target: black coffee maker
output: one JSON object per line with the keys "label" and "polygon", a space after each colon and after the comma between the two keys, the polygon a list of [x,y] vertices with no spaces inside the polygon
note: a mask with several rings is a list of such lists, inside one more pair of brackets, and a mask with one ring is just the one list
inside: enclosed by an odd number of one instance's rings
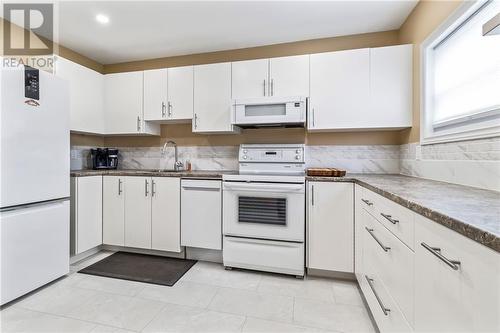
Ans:
{"label": "black coffee maker", "polygon": [[95,169],[117,169],[118,163],[118,149],[112,148],[97,148],[89,150],[91,154],[92,168]]}

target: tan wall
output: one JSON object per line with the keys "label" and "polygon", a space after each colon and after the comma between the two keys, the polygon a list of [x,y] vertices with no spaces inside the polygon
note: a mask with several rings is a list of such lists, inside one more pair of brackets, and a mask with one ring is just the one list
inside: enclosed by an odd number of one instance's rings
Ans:
{"label": "tan wall", "polygon": [[[92,69],[98,72],[103,73],[103,65],[70,49],[56,43],[54,43],[54,53],[59,55],[72,61],[79,64]],[[11,33],[11,37],[14,43],[16,43],[23,40],[24,32],[24,28],[11,23],[10,25]],[[0,55],[4,55],[3,44],[3,39],[4,19],[0,17],[0,36],[1,40],[0,45]],[[42,42],[34,45],[38,47],[43,46]],[[39,39],[46,41],[48,40],[44,38]],[[34,35],[31,31],[30,34]]]}
{"label": "tan wall", "polygon": [[399,42],[402,44],[410,43],[414,44],[413,55],[413,128],[402,131],[400,141],[406,143],[418,142],[420,139],[420,45],[429,35],[433,31],[463,2],[456,0],[454,1],[420,1],[399,30]]}
{"label": "tan wall", "polygon": [[276,129],[251,129],[243,130],[241,134],[200,135],[192,133],[191,128],[191,124],[178,124],[174,125],[161,125],[161,137],[143,137],[131,136],[125,137],[121,136],[109,137],[104,137],[104,145],[111,147],[147,147],[162,146],[167,140],[174,140],[179,146],[204,146],[227,145],[238,145],[242,143],[304,143],[312,145],[330,145],[334,144],[345,145],[386,144],[398,144],[399,136],[399,132],[395,131],[379,132],[339,133],[307,133],[304,128]]}
{"label": "tan wall", "polygon": [[284,56],[324,52],[369,47],[385,46],[398,44],[398,30],[380,32],[336,37],[286,43],[224,51],[178,56],[122,63],[116,64],[104,65],[104,73],[111,73],[144,70],[169,67],[193,65],[224,62]]}

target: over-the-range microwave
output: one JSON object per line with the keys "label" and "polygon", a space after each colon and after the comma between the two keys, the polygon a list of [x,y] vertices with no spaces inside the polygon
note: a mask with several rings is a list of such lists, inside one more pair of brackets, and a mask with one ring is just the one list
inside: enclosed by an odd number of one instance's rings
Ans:
{"label": "over-the-range microwave", "polygon": [[233,100],[233,111],[232,124],[244,128],[253,127],[304,127],[306,119],[307,98],[302,96],[295,96],[291,97],[268,97],[248,99],[237,99]]}

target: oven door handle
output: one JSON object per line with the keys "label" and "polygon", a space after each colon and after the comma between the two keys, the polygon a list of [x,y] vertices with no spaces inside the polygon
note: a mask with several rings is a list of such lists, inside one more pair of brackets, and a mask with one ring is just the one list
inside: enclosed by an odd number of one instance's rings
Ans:
{"label": "oven door handle", "polygon": [[225,182],[223,186],[224,190],[229,191],[258,191],[279,193],[292,192],[304,192],[304,184],[282,184],[274,183],[276,184],[250,183],[233,183]]}

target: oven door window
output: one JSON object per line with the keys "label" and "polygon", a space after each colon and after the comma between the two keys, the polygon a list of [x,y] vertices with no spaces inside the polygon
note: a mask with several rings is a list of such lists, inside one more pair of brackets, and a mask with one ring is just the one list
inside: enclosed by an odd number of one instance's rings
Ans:
{"label": "oven door window", "polygon": [[269,198],[261,197],[239,196],[238,199],[238,221],[241,223],[255,223],[267,225],[279,225],[286,226],[287,222],[287,198]]}

